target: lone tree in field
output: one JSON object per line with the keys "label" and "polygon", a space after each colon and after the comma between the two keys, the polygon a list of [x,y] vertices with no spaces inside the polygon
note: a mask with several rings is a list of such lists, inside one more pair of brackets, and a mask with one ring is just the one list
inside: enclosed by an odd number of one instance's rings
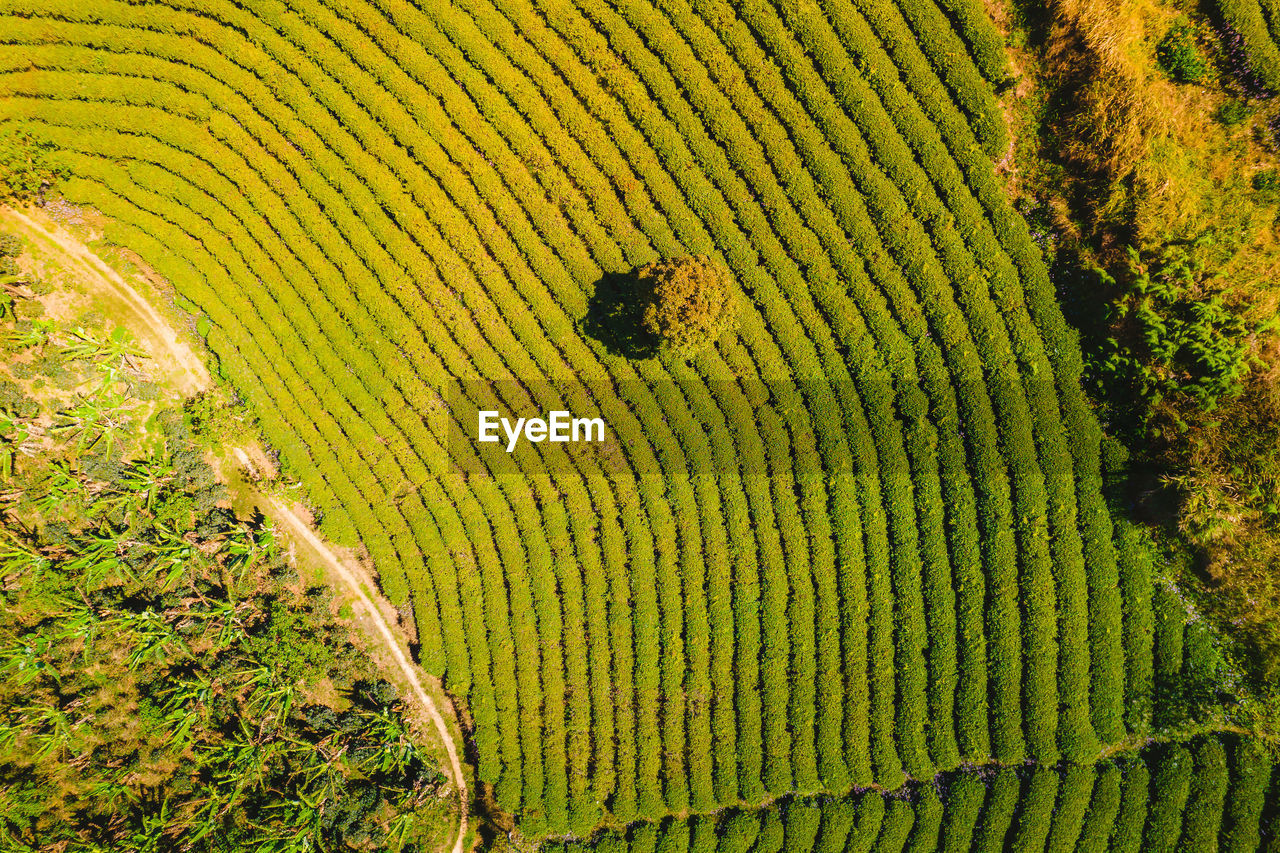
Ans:
{"label": "lone tree in field", "polygon": [[665,346],[680,355],[692,355],[712,342],[732,324],[734,311],[733,286],[731,272],[704,255],[660,260],[639,269],[637,275],[641,295],[645,300],[642,321],[645,330]]}

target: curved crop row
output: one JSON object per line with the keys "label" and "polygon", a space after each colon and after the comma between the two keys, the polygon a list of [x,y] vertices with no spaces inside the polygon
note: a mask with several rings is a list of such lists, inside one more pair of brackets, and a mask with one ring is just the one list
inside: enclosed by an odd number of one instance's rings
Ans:
{"label": "curved crop row", "polygon": [[[662,850],[677,853],[689,850],[741,853],[784,849],[792,853],[816,851],[936,851],[1039,850],[1050,851],[1215,850],[1249,851],[1266,849],[1262,841],[1276,832],[1276,816],[1256,811],[1261,783],[1265,749],[1256,743],[1231,737],[1203,736],[1184,746],[1155,746],[1091,766],[1070,766],[1061,770],[1034,768],[960,771],[940,777],[940,785],[912,788],[906,797],[867,792],[842,799],[819,801],[791,799],[757,812],[733,811],[710,818],[670,821],[595,838],[591,844],[565,843],[547,845],[553,852]],[[1252,804],[1240,810],[1223,809],[1243,797]]]}

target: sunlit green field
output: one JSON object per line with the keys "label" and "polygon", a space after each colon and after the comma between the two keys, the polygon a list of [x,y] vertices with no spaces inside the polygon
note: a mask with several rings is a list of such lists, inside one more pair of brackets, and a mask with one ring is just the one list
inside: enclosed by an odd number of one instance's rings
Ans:
{"label": "sunlit green field", "polygon": [[[329,538],[367,549],[385,593],[414,626],[421,661],[467,709],[478,779],[525,836],[588,836],[595,828],[874,785],[890,789],[971,763],[1093,762],[1108,746],[1181,724],[1217,665],[1207,632],[1153,576],[1152,561],[1128,529],[1114,528],[1101,494],[1100,429],[1080,389],[1081,353],[1056,304],[1041,255],[994,172],[1011,145],[996,92],[1010,77],[1002,45],[979,0],[491,0],[124,3],[16,0],[0,16],[0,118],[54,143],[70,172],[62,193],[111,217],[109,235],[166,276],[289,473],[302,482]],[[730,268],[741,294],[736,330],[693,359],[628,352],[598,319],[617,275],[662,257],[707,254]],[[482,398],[521,415],[561,409],[604,418],[616,440],[609,455],[570,455],[543,445],[498,472],[457,436]],[[1098,785],[1126,791],[1117,771],[1101,770]],[[684,849],[702,823],[661,849]]]}

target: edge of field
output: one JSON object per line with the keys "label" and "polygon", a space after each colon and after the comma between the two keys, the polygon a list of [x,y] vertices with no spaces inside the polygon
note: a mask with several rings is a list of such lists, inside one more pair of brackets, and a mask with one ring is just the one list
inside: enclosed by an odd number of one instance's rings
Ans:
{"label": "edge of field", "polygon": [[[300,570],[325,583],[334,592],[334,603],[383,676],[397,685],[406,701],[407,715],[413,720],[430,753],[436,757],[457,793],[457,831],[440,848],[461,853],[475,846],[475,832],[469,829],[470,769],[461,755],[463,736],[456,707],[438,678],[426,672],[413,659],[410,642],[394,608],[384,599],[369,569],[349,550],[327,544],[313,528],[306,508],[270,493],[260,482],[277,474],[269,457],[255,441],[225,446],[214,466],[232,493],[236,511],[261,511],[289,544],[288,554]],[[42,271],[58,270],[62,287],[78,289],[110,311],[113,320],[131,331],[158,368],[158,373],[181,400],[217,387],[192,321],[175,322],[170,315],[178,313],[166,295],[167,283],[130,252],[112,247],[110,260],[90,245],[101,238],[97,213],[55,202],[56,217],[41,209],[0,206],[0,221],[30,241],[34,265]]]}

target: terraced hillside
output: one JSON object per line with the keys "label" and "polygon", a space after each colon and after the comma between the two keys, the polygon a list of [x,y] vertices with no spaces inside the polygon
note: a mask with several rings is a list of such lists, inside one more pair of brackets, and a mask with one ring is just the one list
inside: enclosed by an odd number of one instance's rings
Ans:
{"label": "terraced hillside", "polygon": [[[1000,43],[977,0],[741,0],[370,0],[364,2],[4,0],[0,24],[0,118],[55,142],[72,174],[64,194],[113,218],[110,236],[168,277],[289,470],[305,483],[329,537],[367,547],[389,598],[412,609],[422,660],[470,710],[478,775],[526,835],[585,835],[599,825],[759,802],[788,793],[899,785],[972,761],[1089,760],[1105,745],[1150,728],[1153,693],[1176,688],[1185,664],[1206,675],[1212,655],[1172,594],[1154,597],[1151,563],[1114,531],[1100,494],[1099,429],[1079,388],[1080,354],[1057,309],[1039,251],[993,175],[1010,142],[993,89],[1007,75]],[[743,295],[737,332],[692,361],[628,358],[586,322],[619,272],[690,252],[714,256],[732,269]],[[561,408],[605,418],[616,439],[610,457],[529,453],[499,473],[450,435],[473,428],[460,414],[490,395],[520,416]]]}

